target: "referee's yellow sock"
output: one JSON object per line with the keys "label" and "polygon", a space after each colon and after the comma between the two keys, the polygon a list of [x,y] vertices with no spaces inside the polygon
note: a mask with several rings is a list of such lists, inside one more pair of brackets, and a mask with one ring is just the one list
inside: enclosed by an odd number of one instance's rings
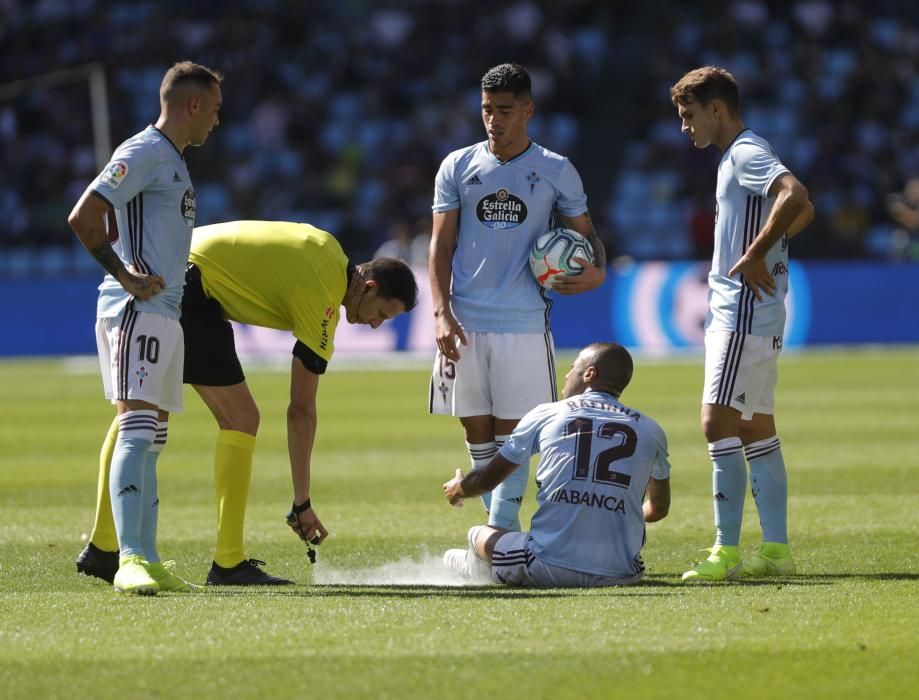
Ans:
{"label": "referee's yellow sock", "polygon": [[101,550],[109,552],[117,552],[119,549],[112,511],[109,489],[109,474],[113,455],[118,435],[118,418],[115,416],[103,443],[100,455],[96,511],[93,529],[90,541]]}
{"label": "referee's yellow sock", "polygon": [[221,430],[218,438],[215,459],[215,482],[218,506],[218,523],[217,544],[214,561],[219,566],[227,568],[234,567],[245,559],[243,539],[244,531],[244,523],[256,437],[247,433],[230,430]]}

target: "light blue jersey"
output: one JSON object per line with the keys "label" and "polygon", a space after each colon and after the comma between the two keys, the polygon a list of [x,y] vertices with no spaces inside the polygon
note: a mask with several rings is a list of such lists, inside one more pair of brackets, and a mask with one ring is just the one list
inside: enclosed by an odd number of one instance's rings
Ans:
{"label": "light blue jersey", "polygon": [[777,176],[789,172],[766,140],[747,129],[740,133],[726,150],[718,167],[716,195],[716,215],[713,262],[709,277],[709,308],[705,328],[714,331],[726,331],[765,336],[783,336],[785,320],[785,297],[788,286],[788,262],[787,239],[783,236],[766,255],[766,266],[776,280],[776,292],[774,296],[763,294],[763,301],[758,301],[750,288],[744,285],[742,276],[728,277],[728,273],[744,254],[768,218],[775,200],[767,195]]}
{"label": "light blue jersey", "polygon": [[639,554],[644,543],[645,526],[642,505],[649,479],[669,480],[670,471],[665,433],[654,420],[622,404],[606,392],[589,392],[553,403],[541,404],[525,415],[498,454],[515,464],[526,464],[533,453],[541,453],[536,475],[538,508],[531,523],[532,550],[536,557],[549,564],[582,572],[613,577],[632,577],[645,569]]}
{"label": "light blue jersey", "polygon": [[[137,272],[160,275],[166,280],[166,288],[146,301],[135,301],[134,310],[156,313],[178,320],[195,217],[195,194],[185,161],[173,143],[153,125],[122,143],[115,151],[110,162],[90,186],[93,192],[112,205],[107,221],[109,239],[114,250],[126,266],[131,265]],[[133,298],[111,275],[106,275],[101,285],[97,308],[98,318],[112,317],[121,314],[126,303]]]}
{"label": "light blue jersey", "polygon": [[457,247],[452,260],[451,309],[463,328],[474,331],[505,333],[544,333],[547,329],[550,303],[530,272],[528,257],[532,241],[548,230],[555,212],[571,218],[587,212],[586,198],[580,176],[569,160],[534,143],[516,158],[504,163],[492,154],[486,141],[448,154],[442,163],[435,180],[433,211],[438,213],[460,208]]}

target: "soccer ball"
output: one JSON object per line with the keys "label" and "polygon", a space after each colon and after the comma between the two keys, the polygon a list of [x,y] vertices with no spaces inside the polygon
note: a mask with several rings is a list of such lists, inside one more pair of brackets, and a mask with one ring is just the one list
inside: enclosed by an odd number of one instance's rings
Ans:
{"label": "soccer ball", "polygon": [[574,261],[575,256],[589,260],[591,264],[595,264],[595,257],[591,246],[587,239],[573,229],[557,228],[544,233],[534,241],[530,251],[529,260],[530,266],[537,283],[547,289],[551,289],[554,280],[561,275],[579,275],[583,270],[583,265]]}

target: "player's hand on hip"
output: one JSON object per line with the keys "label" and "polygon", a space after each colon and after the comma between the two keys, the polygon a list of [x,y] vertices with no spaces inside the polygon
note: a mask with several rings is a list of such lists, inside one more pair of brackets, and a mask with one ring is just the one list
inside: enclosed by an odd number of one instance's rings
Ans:
{"label": "player's hand on hip", "polygon": [[142,301],[150,298],[161,292],[166,286],[165,279],[158,275],[139,273],[130,268],[126,268],[124,272],[119,275],[118,281],[126,291],[137,299]]}
{"label": "player's hand on hip", "polygon": [[751,289],[758,300],[763,301],[762,292],[774,297],[776,290],[776,283],[774,277],[769,272],[763,259],[749,257],[745,255],[729,270],[729,278],[741,273],[744,283]]}
{"label": "player's hand on hip", "polygon": [[587,259],[580,257],[574,257],[573,261],[583,265],[583,271],[577,275],[559,275],[553,280],[552,289],[558,293],[568,295],[586,292],[601,286],[605,280],[606,274],[605,268],[592,265]]}
{"label": "player's hand on hip", "polygon": [[328,532],[319,519],[311,507],[301,513],[292,513],[293,517],[288,517],[288,525],[301,539],[315,545],[319,545],[327,537]]}
{"label": "player's hand on hip", "polygon": [[462,507],[464,495],[461,485],[463,474],[461,469],[457,469],[454,478],[443,484],[444,493],[450,504],[457,507]]}
{"label": "player's hand on hip", "polygon": [[438,349],[443,356],[450,360],[456,361],[460,359],[459,344],[468,345],[468,342],[461,326],[450,311],[446,311],[436,318],[435,333],[435,340]]}

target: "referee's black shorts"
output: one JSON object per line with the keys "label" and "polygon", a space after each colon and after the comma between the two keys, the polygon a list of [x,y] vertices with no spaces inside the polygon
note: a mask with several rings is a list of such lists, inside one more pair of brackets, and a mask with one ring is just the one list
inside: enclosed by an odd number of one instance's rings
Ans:
{"label": "referee's black shorts", "polygon": [[236,351],[232,326],[223,316],[222,309],[217,301],[206,296],[202,287],[200,270],[193,264],[189,264],[186,271],[186,282],[182,304],[181,323],[184,334],[185,351],[184,362],[184,383],[209,386],[230,386],[243,382],[245,377]]}

